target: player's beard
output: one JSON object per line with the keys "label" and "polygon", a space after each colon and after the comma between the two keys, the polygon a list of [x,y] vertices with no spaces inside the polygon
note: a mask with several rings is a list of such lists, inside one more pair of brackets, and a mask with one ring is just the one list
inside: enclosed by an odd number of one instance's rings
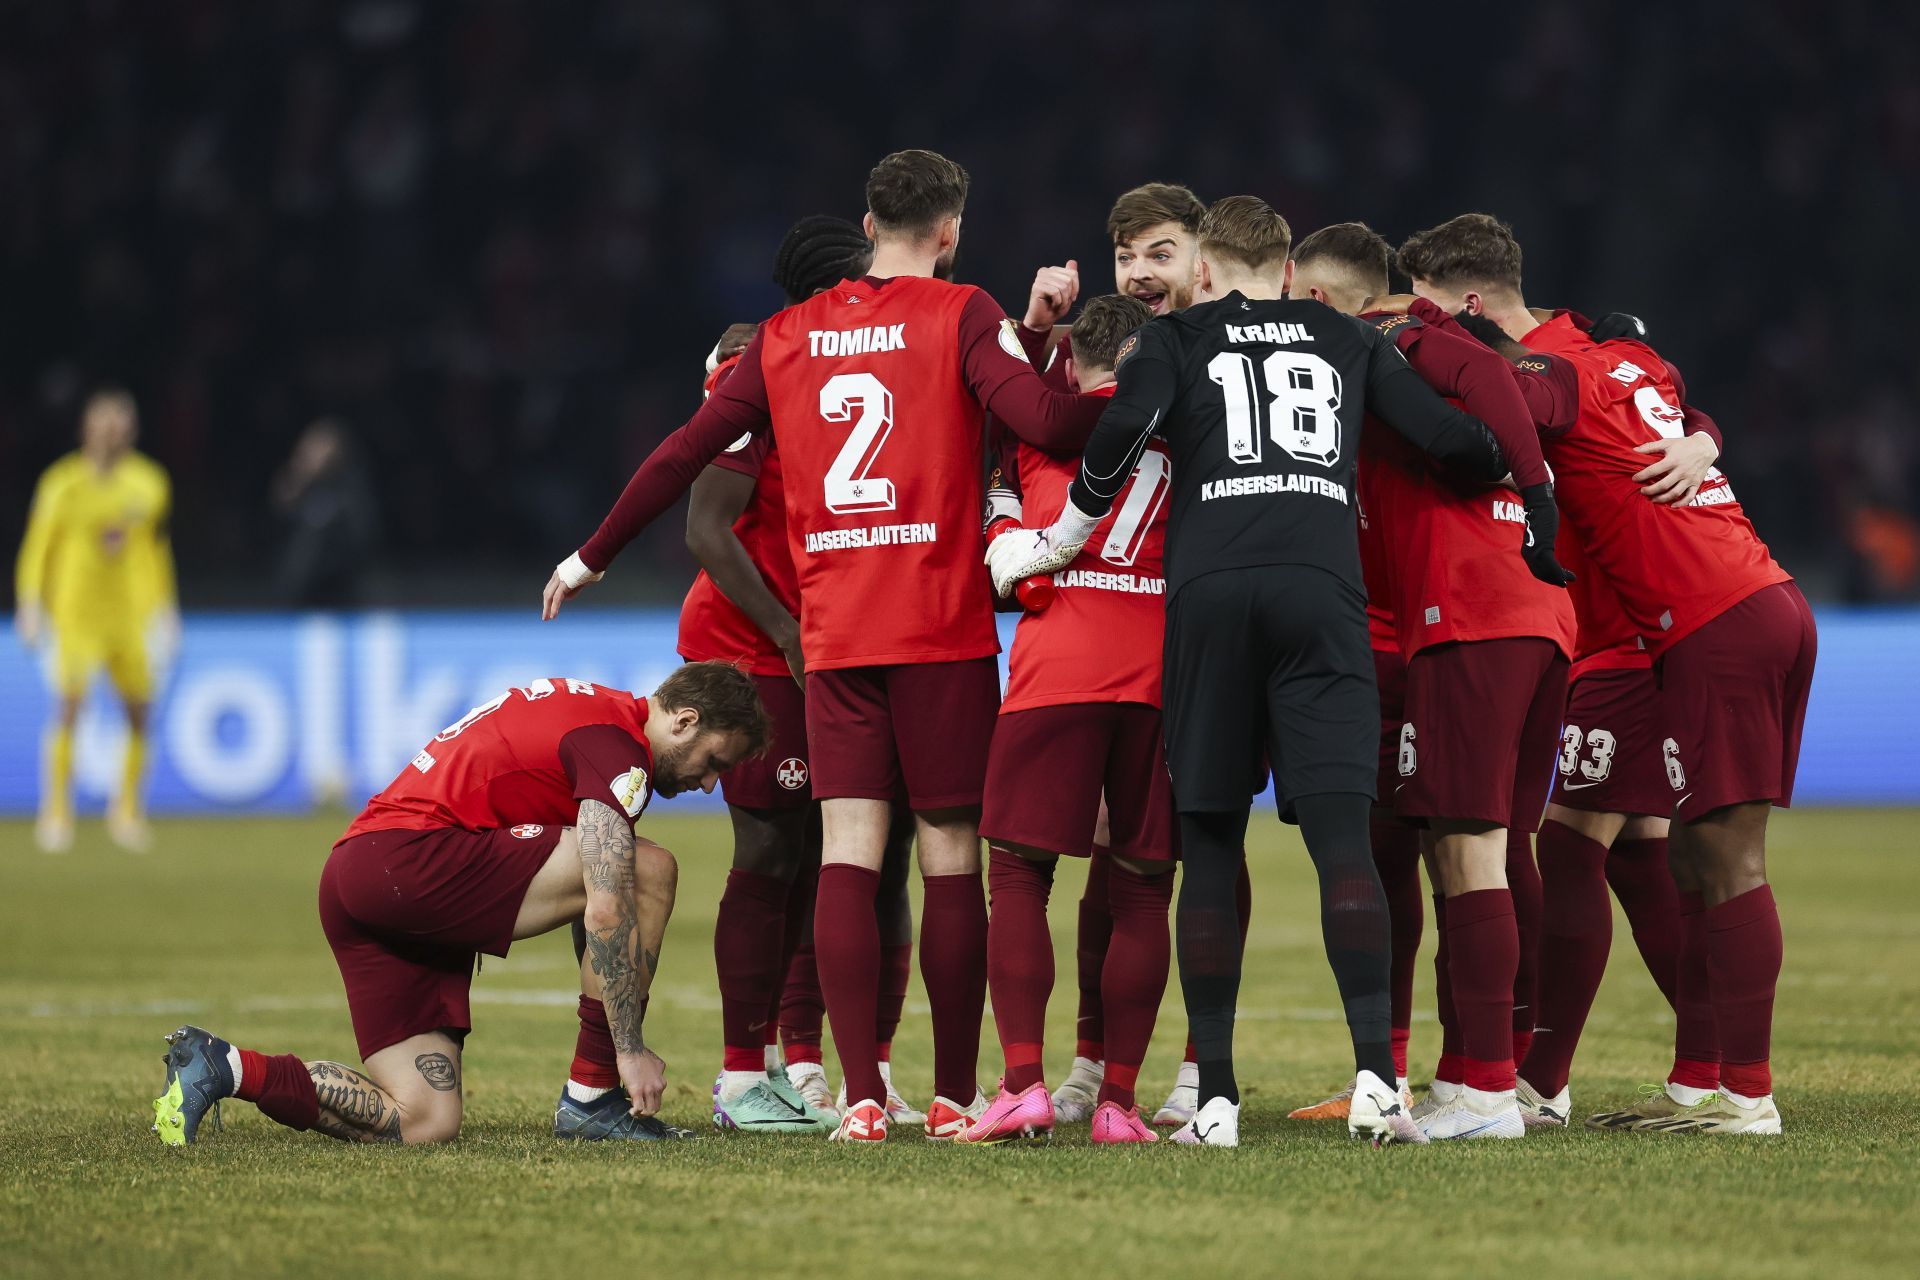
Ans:
{"label": "player's beard", "polygon": [[950,282],[955,279],[958,251],[957,246],[937,258],[932,269],[933,278]]}
{"label": "player's beard", "polygon": [[676,747],[664,747],[655,753],[653,784],[654,795],[663,798],[672,798],[686,788],[682,773],[692,744]]}

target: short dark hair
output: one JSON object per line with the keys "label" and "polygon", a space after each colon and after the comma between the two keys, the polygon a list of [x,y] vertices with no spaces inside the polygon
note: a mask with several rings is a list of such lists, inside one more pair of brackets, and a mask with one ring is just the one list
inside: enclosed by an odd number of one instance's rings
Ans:
{"label": "short dark hair", "polygon": [[1523,255],[1509,225],[1486,213],[1467,213],[1409,237],[1397,253],[1398,268],[1407,275],[1445,286],[1470,285],[1498,285],[1520,290]]}
{"label": "short dark hair", "polygon": [[726,733],[739,732],[747,738],[749,759],[764,753],[771,734],[771,721],[752,677],[741,668],[729,662],[712,660],[685,663],[673,672],[651,695],[651,700],[669,712],[690,708],[698,712],[700,729]]}
{"label": "short dark hair", "polygon": [[1110,244],[1118,245],[1130,242],[1151,227],[1165,223],[1177,224],[1190,235],[1196,233],[1207,208],[1189,188],[1178,184],[1150,183],[1129,190],[1116,199],[1107,221],[1107,233]]}
{"label": "short dark hair", "polygon": [[1152,309],[1138,299],[1118,294],[1106,294],[1091,298],[1083,305],[1070,330],[1071,350],[1076,363],[1084,366],[1111,369],[1123,342],[1142,325],[1154,317]]}
{"label": "short dark hair", "polygon": [[892,153],[881,160],[871,171],[866,187],[867,206],[876,223],[889,230],[923,236],[942,220],[963,213],[971,178],[961,165],[931,150],[911,149]]}
{"label": "short dark hair", "polygon": [[1264,269],[1287,258],[1291,245],[1291,230],[1285,219],[1262,199],[1248,195],[1224,197],[1208,208],[1198,230],[1198,238],[1203,254],[1212,257],[1227,257],[1251,269]]}
{"label": "short dark hair", "polygon": [[782,290],[789,304],[800,302],[844,280],[865,274],[872,261],[873,246],[857,224],[829,215],[809,215],[789,229],[778,250],[772,280]]}
{"label": "short dark hair", "polygon": [[1392,251],[1387,241],[1364,222],[1351,221],[1327,225],[1300,241],[1293,249],[1292,259],[1300,268],[1324,261],[1352,273],[1371,295],[1383,294],[1388,287],[1389,267]]}

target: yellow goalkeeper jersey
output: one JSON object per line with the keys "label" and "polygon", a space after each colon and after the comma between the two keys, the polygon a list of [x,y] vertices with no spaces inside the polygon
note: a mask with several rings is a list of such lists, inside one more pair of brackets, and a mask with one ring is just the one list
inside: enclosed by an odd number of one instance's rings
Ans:
{"label": "yellow goalkeeper jersey", "polygon": [[144,626],[157,609],[175,607],[174,569],[167,533],[171,502],[170,482],[164,468],[146,455],[130,451],[103,472],[78,451],[63,457],[46,470],[36,487],[16,574],[16,596],[21,602],[38,601],[56,627],[69,630]]}

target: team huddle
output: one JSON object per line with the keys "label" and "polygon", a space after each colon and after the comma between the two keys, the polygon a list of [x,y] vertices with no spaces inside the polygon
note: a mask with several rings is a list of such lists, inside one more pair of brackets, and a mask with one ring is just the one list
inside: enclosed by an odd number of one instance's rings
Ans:
{"label": "team huddle", "polygon": [[[1815,649],[1814,620],[1716,469],[1722,437],[1634,318],[1528,308],[1512,231],[1488,214],[1464,214],[1393,247],[1362,222],[1337,223],[1300,240],[1265,202],[1149,183],[1119,197],[1108,222],[1117,291],[1080,304],[1077,264],[1042,268],[1018,322],[979,288],[951,281],[969,176],[935,152],[898,151],[871,172],[864,225],[811,216],[790,231],[774,265],[788,307],[721,338],[698,411],[649,455],[594,534],[556,568],[542,599],[549,619],[688,492],[688,544],[703,568],[680,614],[681,669],[646,697],[556,676],[505,692],[437,734],[337,842],[320,881],[320,915],[345,983],[363,1068],[250,1051],[190,1025],[171,1033],[155,1130],[178,1146],[225,1097],[252,1101],[281,1124],[360,1141],[444,1142],[459,1133],[472,968],[517,940],[570,926],[580,967],[579,1035],[553,1125],[557,1138],[671,1140],[691,1134],[659,1119],[666,1068],[644,1039],[645,1007],[677,890],[674,858],[634,830],[653,795],[722,787],[735,841],[714,939],[724,1049],[711,1109],[720,1128],[879,1143],[904,1126],[964,1146],[1045,1139],[1061,1124],[1089,1122],[1094,1144],[1238,1145],[1234,1021],[1252,893],[1243,850],[1252,801],[1269,784],[1315,866],[1325,947],[1355,1055],[1352,1079],[1294,1117],[1338,1120],[1377,1144],[1508,1137],[1569,1123],[1571,1063],[1611,945],[1611,888],[1676,1019],[1668,1081],[1587,1124],[1637,1133],[1779,1134],[1768,1058],[1781,932],[1763,858],[1769,807],[1789,803]],[[1071,1070],[1049,1088],[1043,1026],[1055,978],[1048,900],[1060,856],[1092,859],[1077,922],[1079,1015]],[[931,1012],[934,1073],[924,1110],[908,1102],[888,1066],[914,951],[906,878],[916,857],[923,883],[918,958]],[[1441,1053],[1417,1104],[1407,1068],[1424,861],[1433,889]],[[1176,952],[1190,1039],[1170,1096],[1144,1117],[1135,1090]],[[1004,1064],[997,1091],[978,1087],[979,1043],[989,991]],[[1021,609],[1002,695],[994,610]],[[824,1020],[844,1079],[833,1091],[821,1060]]]}

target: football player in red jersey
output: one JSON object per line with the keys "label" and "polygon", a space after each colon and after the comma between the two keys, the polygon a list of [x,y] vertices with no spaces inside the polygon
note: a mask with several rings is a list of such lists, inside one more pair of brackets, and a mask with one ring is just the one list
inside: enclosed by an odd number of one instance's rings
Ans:
{"label": "football player in red jersey", "polygon": [[[1371,423],[1360,440],[1369,500],[1392,526],[1378,545],[1405,667],[1404,720],[1398,731],[1393,799],[1398,815],[1424,827],[1438,887],[1436,906],[1458,1041],[1434,1075],[1440,1089],[1415,1114],[1432,1138],[1520,1137],[1525,1131],[1515,1092],[1515,1045],[1516,987],[1523,941],[1514,904],[1532,875],[1509,887],[1509,832],[1521,839],[1521,866],[1531,872],[1531,850],[1525,844],[1544,809],[1574,633],[1573,608],[1560,584],[1543,582],[1511,554],[1515,525],[1524,526],[1550,487],[1531,415],[1506,361],[1473,340],[1365,301],[1387,293],[1390,247],[1366,224],[1341,222],[1306,237],[1295,249],[1293,293],[1369,319],[1391,338],[1423,380],[1487,423],[1499,439],[1523,501],[1500,489],[1473,489],[1441,475],[1404,439]],[[1402,882],[1388,902],[1418,900]]]}
{"label": "football player in red jersey", "polygon": [[[786,537],[784,490],[779,459],[770,438],[747,435],[707,467],[690,492],[686,543],[702,567],[681,609],[678,648],[683,659],[733,660],[751,672],[773,723],[773,738],[763,756],[743,762],[720,779],[734,833],[734,861],[716,917],[714,947],[721,994],[724,1059],[715,1087],[715,1124],[760,1132],[806,1132],[833,1127],[839,1118],[818,1052],[818,1012],[791,1039],[795,1058],[783,1073],[777,1041],[782,1008],[818,986],[803,974],[789,1003],[786,978],[796,965],[811,967],[811,952],[798,956],[811,912],[819,860],[819,832],[806,739],[797,579]],[[777,253],[773,277],[790,306],[868,269],[873,249],[860,227],[843,219],[814,214],[790,228]],[[880,903],[884,973],[878,1035],[883,1070],[910,976],[912,923],[904,870],[911,852],[912,818],[904,809],[894,815]],[[756,326],[742,326],[717,345],[707,392],[730,375]],[[925,1120],[899,1097],[888,1078],[887,1112],[895,1122]]]}
{"label": "football player in red jersey", "polygon": [[715,787],[720,773],[765,748],[767,715],[748,676],[726,663],[683,665],[647,698],[577,680],[540,679],[476,707],[429,742],[386,790],[373,798],[336,844],[320,878],[321,923],[341,971],[365,1073],[339,1063],[243,1050],[194,1026],[169,1034],[166,1089],[154,1104],[155,1130],[169,1146],[194,1142],[205,1114],[227,1096],[251,1101],[278,1123],[350,1141],[423,1143],[452,1141],[462,1121],[461,1053],[470,1026],[469,989],[478,955],[506,956],[510,943],[585,922],[576,1058],[555,1115],[557,1138],[646,1140],[690,1136],[654,1119],[665,1089],[665,1063],[643,1042],[642,1021],[676,887],[674,857],[632,829],[652,797]]}
{"label": "football player in red jersey", "polygon": [[[1144,303],[1159,316],[1191,305],[1197,285],[1196,235],[1206,207],[1189,188],[1177,184],[1147,183],[1121,194],[1112,206],[1105,230],[1112,248],[1116,293]],[[1104,1078],[1104,1012],[1100,995],[1112,926],[1105,838],[1097,833],[1095,851],[1078,914],[1078,1035],[1071,1070],[1052,1098],[1058,1120],[1088,1120],[1097,1107]],[[1068,375],[1073,355],[1069,330],[1061,322],[1071,309],[1080,285],[1076,262],[1039,270],[1018,335],[1046,382],[1057,389],[1072,390]],[[1151,1119],[1155,1126],[1176,1127],[1191,1119],[1198,1105],[1198,1074],[1192,1042],[1187,1042],[1172,1090]],[[1243,936],[1250,916],[1250,882],[1241,866],[1238,903]],[[1105,831],[1104,809],[1099,832]]]}
{"label": "football player in red jersey", "polygon": [[[979,1144],[1050,1135],[1056,1118],[1042,1063],[1045,1011],[1055,975],[1046,906],[1058,857],[1090,855],[1103,793],[1108,805],[1107,887],[1112,938],[1103,965],[1104,1076],[1091,1122],[1094,1143],[1152,1142],[1156,1137],[1140,1118],[1133,1090],[1167,980],[1175,820],[1159,725],[1160,641],[1165,622],[1161,560],[1169,470],[1164,450],[1148,449],[1087,552],[1052,578],[1057,595],[1044,610],[1021,618],[1011,654],[1009,682],[990,752],[981,832],[989,843],[991,900],[988,976],[1006,1067],[999,1095],[960,1141]],[[1091,299],[1073,325],[1069,376],[1079,391],[1108,396],[1115,384],[1111,365],[1122,343],[1154,314],[1144,303],[1120,294]],[[990,489],[990,516],[1050,522],[1062,507],[1079,462],[1016,443],[1000,457],[1010,487]],[[1043,757],[1050,763],[1044,774],[1031,769]]]}
{"label": "football player in red jersey", "polygon": [[1660,691],[1664,765],[1675,800],[1669,853],[1684,911],[1697,900],[1704,918],[1706,974],[1722,1053],[1718,1092],[1638,1130],[1777,1135],[1781,1129],[1769,1064],[1772,1007],[1781,963],[1780,921],[1765,871],[1765,831],[1770,806],[1789,804],[1817,643],[1814,621],[1803,597],[1732,499],[1671,505],[1640,500],[1649,453],[1669,453],[1684,436],[1684,413],[1673,373],[1653,349],[1630,340],[1598,343],[1569,312],[1541,322],[1526,306],[1521,289],[1521,250],[1509,227],[1487,214],[1465,214],[1408,240],[1399,257],[1417,292],[1448,312],[1483,314],[1524,347],[1564,357],[1579,373],[1580,409],[1572,428],[1545,441],[1570,526],[1592,562],[1613,585],[1629,620],[1653,659]]}
{"label": "football player in red jersey", "polygon": [[870,273],[777,314],[763,325],[731,378],[643,463],[598,531],[554,570],[543,599],[543,617],[603,572],[615,554],[689,487],[702,468],[742,434],[774,432],[785,471],[789,541],[799,577],[813,789],[823,803],[823,864],[816,897],[814,942],[821,984],[851,1101],[834,1137],[882,1141],[888,1132],[875,1029],[880,948],[873,908],[894,797],[903,787],[914,811],[924,887],[921,960],[935,1027],[935,1096],[925,1127],[929,1138],[951,1139],[985,1106],[974,1076],[985,993],[986,906],[979,875],[978,814],[999,690],[990,582],[979,560],[985,411],[1028,442],[1063,451],[1087,438],[1104,401],[1055,393],[1040,383],[1009,321],[983,290],[949,282],[968,185],[965,169],[934,152],[892,153],[869,176],[865,227],[877,245]]}

